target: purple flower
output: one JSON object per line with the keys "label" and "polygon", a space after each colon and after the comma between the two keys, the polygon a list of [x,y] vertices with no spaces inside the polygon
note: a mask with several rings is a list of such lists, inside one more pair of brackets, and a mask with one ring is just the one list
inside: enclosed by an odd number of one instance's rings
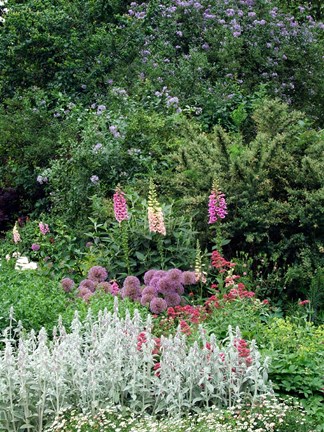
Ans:
{"label": "purple flower", "polygon": [[202,49],[207,50],[209,50],[210,47],[208,43],[205,42],[202,46]]}
{"label": "purple flower", "polygon": [[176,269],[172,269],[167,272],[167,275],[169,279],[177,283],[179,283],[181,284],[183,280],[182,273],[182,271],[178,269],[174,268]]}
{"label": "purple flower", "polygon": [[119,138],[120,136],[120,132],[119,134],[117,126],[113,126],[113,125],[109,127],[109,130],[111,133],[115,138]]}
{"label": "purple flower", "polygon": [[39,226],[40,232],[44,235],[45,235],[50,232],[50,230],[48,224],[45,224],[41,222],[40,221]]}
{"label": "purple flower", "polygon": [[92,247],[93,246],[93,242],[89,242],[91,241],[87,242],[85,246],[88,248]]}
{"label": "purple flower", "polygon": [[97,115],[101,115],[106,109],[106,106],[104,105],[99,105],[97,108]]}
{"label": "purple flower", "polygon": [[120,290],[117,282],[115,281],[110,281],[111,288],[110,293],[115,296],[120,294]]}
{"label": "purple flower", "polygon": [[96,153],[103,147],[101,143],[97,143],[93,148],[93,152]]}
{"label": "purple flower", "polygon": [[150,308],[151,312],[155,314],[159,314],[166,310],[167,308],[167,304],[165,300],[164,299],[155,297],[155,298],[152,299],[150,303]]}
{"label": "purple flower", "polygon": [[165,295],[165,300],[168,306],[168,307],[172,307],[177,306],[181,303],[181,299],[180,295],[174,292],[172,293],[168,293],[170,294]]}
{"label": "purple flower", "polygon": [[145,285],[149,285],[149,284],[151,280],[154,276],[156,272],[156,270],[152,269],[150,270],[148,270],[144,275],[144,281]]}
{"label": "purple flower", "polygon": [[82,288],[87,288],[89,291],[94,292],[97,285],[94,281],[89,279],[82,280],[79,286],[79,291]]}
{"label": "purple flower", "polygon": [[248,16],[251,17],[255,17],[256,15],[256,13],[252,11],[253,12],[248,12]]}
{"label": "purple flower", "polygon": [[110,293],[112,288],[111,284],[108,282],[101,282],[97,285],[96,289],[98,290],[101,289],[105,291],[106,293]]}
{"label": "purple flower", "polygon": [[74,285],[75,284],[73,280],[69,278],[64,278],[61,280],[61,284],[65,292],[67,292],[67,293],[71,291]]}
{"label": "purple flower", "polygon": [[90,181],[95,185],[97,185],[99,182],[99,177],[97,175],[93,175],[90,177]]}
{"label": "purple flower", "polygon": [[188,285],[192,285],[196,284],[196,276],[194,271],[184,271],[182,275],[183,279],[183,283],[185,286]]}
{"label": "purple flower", "polygon": [[94,266],[89,270],[88,275],[88,279],[95,282],[102,282],[106,280],[108,276],[108,274],[105,268],[101,266]]}
{"label": "purple flower", "polygon": [[145,295],[149,295],[156,296],[157,294],[157,289],[151,286],[146,286],[142,291],[142,296]]}
{"label": "purple flower", "polygon": [[225,11],[227,16],[234,16],[235,14],[235,13],[234,9],[228,9]]}
{"label": "purple flower", "polygon": [[32,250],[34,251],[38,251],[40,249],[40,245],[38,244],[33,243],[31,247]]}
{"label": "purple flower", "polygon": [[211,194],[209,197],[209,224],[211,224],[215,223],[218,219],[218,218],[223,219],[227,214],[227,206],[225,198],[225,195],[219,190],[215,187],[213,187]]}
{"label": "purple flower", "polygon": [[141,302],[140,300],[142,306],[149,306],[151,301],[152,301],[153,298],[155,298],[155,296],[151,294],[144,294],[146,295],[142,295],[141,300]]}
{"label": "purple flower", "polygon": [[134,276],[128,276],[125,280],[121,292],[122,298],[128,297],[133,300],[135,301],[139,299],[141,295],[140,284],[140,282],[138,278]]}

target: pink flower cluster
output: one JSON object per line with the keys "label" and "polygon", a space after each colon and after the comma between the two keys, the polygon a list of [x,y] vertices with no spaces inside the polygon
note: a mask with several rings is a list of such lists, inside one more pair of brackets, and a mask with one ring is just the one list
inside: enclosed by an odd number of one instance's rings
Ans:
{"label": "pink flower cluster", "polygon": [[307,304],[310,304],[310,300],[302,300],[304,301],[299,301],[298,304],[299,306],[303,306]]}
{"label": "pink flower cluster", "polygon": [[41,222],[39,223],[39,227],[41,234],[45,235],[50,232],[50,230],[48,224],[45,224]]}
{"label": "pink flower cluster", "polygon": [[209,224],[214,224],[219,218],[223,220],[228,213],[227,210],[227,206],[225,198],[225,194],[224,194],[220,191],[216,189],[213,189],[209,197],[209,203],[208,207],[209,217]]}
{"label": "pink flower cluster", "polygon": [[211,263],[211,264],[214,268],[218,269],[220,273],[223,273],[229,269],[233,267],[235,267],[236,264],[228,261],[224,258],[221,256],[219,252],[215,250],[215,251],[212,252]]}
{"label": "pink flower cluster", "polygon": [[114,208],[114,212],[116,220],[120,223],[124,220],[128,220],[129,216],[128,215],[127,203],[124,195],[125,195],[123,191],[119,188],[117,188],[115,193],[113,196]]}
{"label": "pink flower cluster", "polygon": [[252,363],[252,359],[250,355],[250,350],[248,347],[248,342],[243,339],[234,339],[234,345],[237,349],[240,357],[245,361],[247,366],[251,365]]}
{"label": "pink flower cluster", "polygon": [[[78,297],[81,297],[84,301],[88,301],[94,295],[95,291],[102,290],[115,296],[120,294],[120,290],[116,281],[112,281],[108,282],[106,281],[108,274],[105,268],[100,266],[93,266],[88,273],[88,277],[80,282],[78,289]],[[61,282],[62,287],[66,292],[70,292],[74,285],[74,281],[69,278],[64,278]]]}

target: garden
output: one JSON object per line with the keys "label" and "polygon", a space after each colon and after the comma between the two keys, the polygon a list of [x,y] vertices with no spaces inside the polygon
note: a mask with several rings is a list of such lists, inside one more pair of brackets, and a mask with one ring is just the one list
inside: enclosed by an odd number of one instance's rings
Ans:
{"label": "garden", "polygon": [[324,63],[324,7],[320,1],[244,0],[167,0],[138,2],[114,0],[2,0],[0,8],[0,431],[9,432],[244,432],[324,432]]}

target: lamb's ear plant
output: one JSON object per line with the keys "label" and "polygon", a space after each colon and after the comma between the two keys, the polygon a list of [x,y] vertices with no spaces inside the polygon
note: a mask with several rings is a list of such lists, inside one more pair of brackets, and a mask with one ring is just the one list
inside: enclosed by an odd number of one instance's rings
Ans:
{"label": "lamb's ear plant", "polygon": [[241,339],[240,331],[229,328],[228,338],[221,344],[214,336],[207,340],[203,329],[194,344],[189,348],[186,337],[179,328],[175,336],[161,337],[159,346],[152,332],[152,319],[150,315],[144,320],[136,310],[132,317],[128,312],[124,318],[118,316],[118,302],[117,297],[114,312],[101,311],[96,317],[90,311],[82,324],[76,312],[71,328],[71,332],[67,333],[60,319],[50,342],[43,328],[36,337],[34,331],[24,337],[22,332],[18,344],[12,339],[10,328],[5,331],[3,337],[5,347],[0,353],[0,386],[1,394],[0,417],[0,431],[15,432],[25,429],[29,432],[43,431],[52,419],[63,410],[73,406],[93,414],[108,404],[127,407],[138,413],[164,414],[178,416],[185,412],[211,408],[212,406],[231,407],[241,401],[252,403],[261,395],[271,393],[271,386],[267,382],[267,361],[261,364],[260,355],[254,342],[249,343]]}

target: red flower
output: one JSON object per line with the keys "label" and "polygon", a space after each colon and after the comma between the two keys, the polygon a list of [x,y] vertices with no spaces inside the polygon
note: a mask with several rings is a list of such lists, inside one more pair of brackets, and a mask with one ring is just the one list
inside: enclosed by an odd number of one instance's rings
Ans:
{"label": "red flower", "polygon": [[310,300],[305,300],[303,301],[299,301],[298,305],[299,304],[301,306],[303,306],[310,303]]}

